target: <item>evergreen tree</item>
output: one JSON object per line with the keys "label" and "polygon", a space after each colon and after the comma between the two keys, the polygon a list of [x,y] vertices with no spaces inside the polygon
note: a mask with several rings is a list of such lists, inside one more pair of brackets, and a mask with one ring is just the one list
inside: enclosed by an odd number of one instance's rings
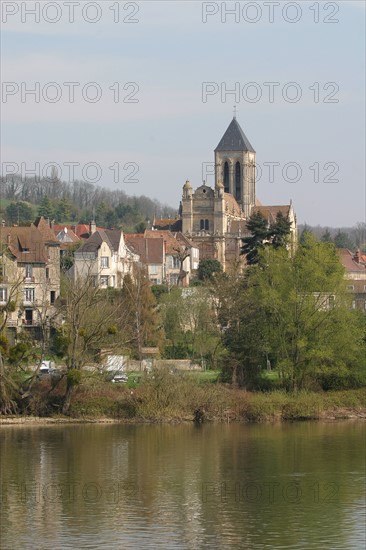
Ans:
{"label": "evergreen tree", "polygon": [[54,215],[54,208],[52,202],[49,197],[45,195],[42,200],[39,207],[38,214],[39,216],[43,216],[45,218],[53,219]]}
{"label": "evergreen tree", "polygon": [[338,248],[346,248],[352,250],[353,248],[353,243],[348,234],[339,230],[334,239],[334,243],[337,249]]}
{"label": "evergreen tree", "polygon": [[333,240],[330,232],[328,228],[327,227],[325,231],[320,238],[321,242],[328,243],[333,243]]}
{"label": "evergreen tree", "polygon": [[28,225],[33,221],[34,217],[34,213],[32,207],[26,203],[21,201],[16,201],[18,202],[13,202],[8,205],[6,209],[6,216],[7,220],[10,225],[15,224],[24,225]]}
{"label": "evergreen tree", "polygon": [[256,212],[251,215],[247,224],[247,229],[250,231],[251,235],[242,239],[243,245],[241,249],[241,254],[245,254],[248,265],[253,265],[258,263],[259,259],[259,253],[264,247],[265,243],[270,237],[267,221],[260,212]]}
{"label": "evergreen tree", "polygon": [[307,238],[313,235],[313,234],[309,226],[305,223],[304,227],[301,233],[299,241],[299,244],[303,244],[306,242]]}
{"label": "evergreen tree", "polygon": [[65,197],[63,197],[59,202],[56,209],[55,214],[55,215],[57,222],[65,222],[69,220],[70,219],[73,206],[71,202]]}
{"label": "evergreen tree", "polygon": [[270,231],[271,243],[275,249],[277,249],[285,246],[288,244],[291,228],[291,222],[287,216],[285,216],[279,211],[277,214],[275,223],[271,227]]}
{"label": "evergreen tree", "polygon": [[214,259],[202,259],[199,263],[197,273],[198,279],[202,281],[211,279],[215,273],[222,273],[222,268],[221,264],[218,260]]}

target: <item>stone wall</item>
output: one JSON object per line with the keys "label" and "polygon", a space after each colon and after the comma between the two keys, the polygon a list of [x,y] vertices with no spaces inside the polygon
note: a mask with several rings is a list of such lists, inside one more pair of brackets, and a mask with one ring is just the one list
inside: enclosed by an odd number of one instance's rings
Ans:
{"label": "stone wall", "polygon": [[166,359],[155,360],[155,367],[160,368],[167,368],[181,370],[202,370],[201,366],[197,364],[193,364],[190,360]]}

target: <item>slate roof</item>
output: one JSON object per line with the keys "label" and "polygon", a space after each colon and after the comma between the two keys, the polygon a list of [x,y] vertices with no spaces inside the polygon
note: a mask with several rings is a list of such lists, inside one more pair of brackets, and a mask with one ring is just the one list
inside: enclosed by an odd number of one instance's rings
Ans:
{"label": "slate roof", "polygon": [[255,151],[243,131],[238,122],[236,118],[234,117],[228,127],[215,150],[215,152],[226,151],[247,151],[255,153]]}
{"label": "slate roof", "polygon": [[57,240],[62,244],[60,245],[67,244],[73,244],[79,242],[80,242],[81,239],[70,229],[69,229],[65,226],[64,228],[56,233],[56,236]]}
{"label": "slate roof", "polygon": [[107,230],[99,229],[94,232],[80,248],[77,252],[96,252],[100,247],[103,242],[107,242],[112,251],[117,252],[121,236],[121,230]]}

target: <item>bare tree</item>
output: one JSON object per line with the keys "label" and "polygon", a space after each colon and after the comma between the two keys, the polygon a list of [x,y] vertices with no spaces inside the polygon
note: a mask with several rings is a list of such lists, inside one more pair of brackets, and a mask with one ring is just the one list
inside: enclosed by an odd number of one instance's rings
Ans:
{"label": "bare tree", "polygon": [[89,273],[84,277],[76,280],[66,279],[64,283],[64,290],[59,311],[62,318],[62,334],[67,343],[67,349],[65,354],[67,370],[67,386],[62,410],[64,414],[68,413],[75,386],[80,382],[81,370],[88,362],[93,360],[97,351],[105,347],[110,351],[125,351],[130,343],[130,337],[126,328],[127,318],[124,301],[121,292],[115,289],[102,289],[96,286],[96,278]]}
{"label": "bare tree", "polygon": [[[19,389],[5,367],[1,346],[0,347],[0,414],[17,414],[18,408],[15,398],[19,395]],[[5,303],[0,309],[0,334],[4,334],[8,321],[10,313],[15,311],[19,293],[23,281],[19,276],[12,285],[7,285],[7,294]],[[5,259],[6,247],[2,246],[0,253],[0,261],[3,263]]]}

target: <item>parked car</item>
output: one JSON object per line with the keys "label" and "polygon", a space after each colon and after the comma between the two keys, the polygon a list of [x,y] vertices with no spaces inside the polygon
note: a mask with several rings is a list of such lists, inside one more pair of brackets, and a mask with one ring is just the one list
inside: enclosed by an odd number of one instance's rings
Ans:
{"label": "parked car", "polygon": [[39,370],[37,377],[39,379],[49,376],[51,376],[53,380],[54,379],[61,378],[62,374],[62,370],[53,366],[48,365],[51,362],[43,362]]}
{"label": "parked car", "polygon": [[127,383],[128,381],[128,375],[126,374],[116,374],[112,379],[112,383]]}

